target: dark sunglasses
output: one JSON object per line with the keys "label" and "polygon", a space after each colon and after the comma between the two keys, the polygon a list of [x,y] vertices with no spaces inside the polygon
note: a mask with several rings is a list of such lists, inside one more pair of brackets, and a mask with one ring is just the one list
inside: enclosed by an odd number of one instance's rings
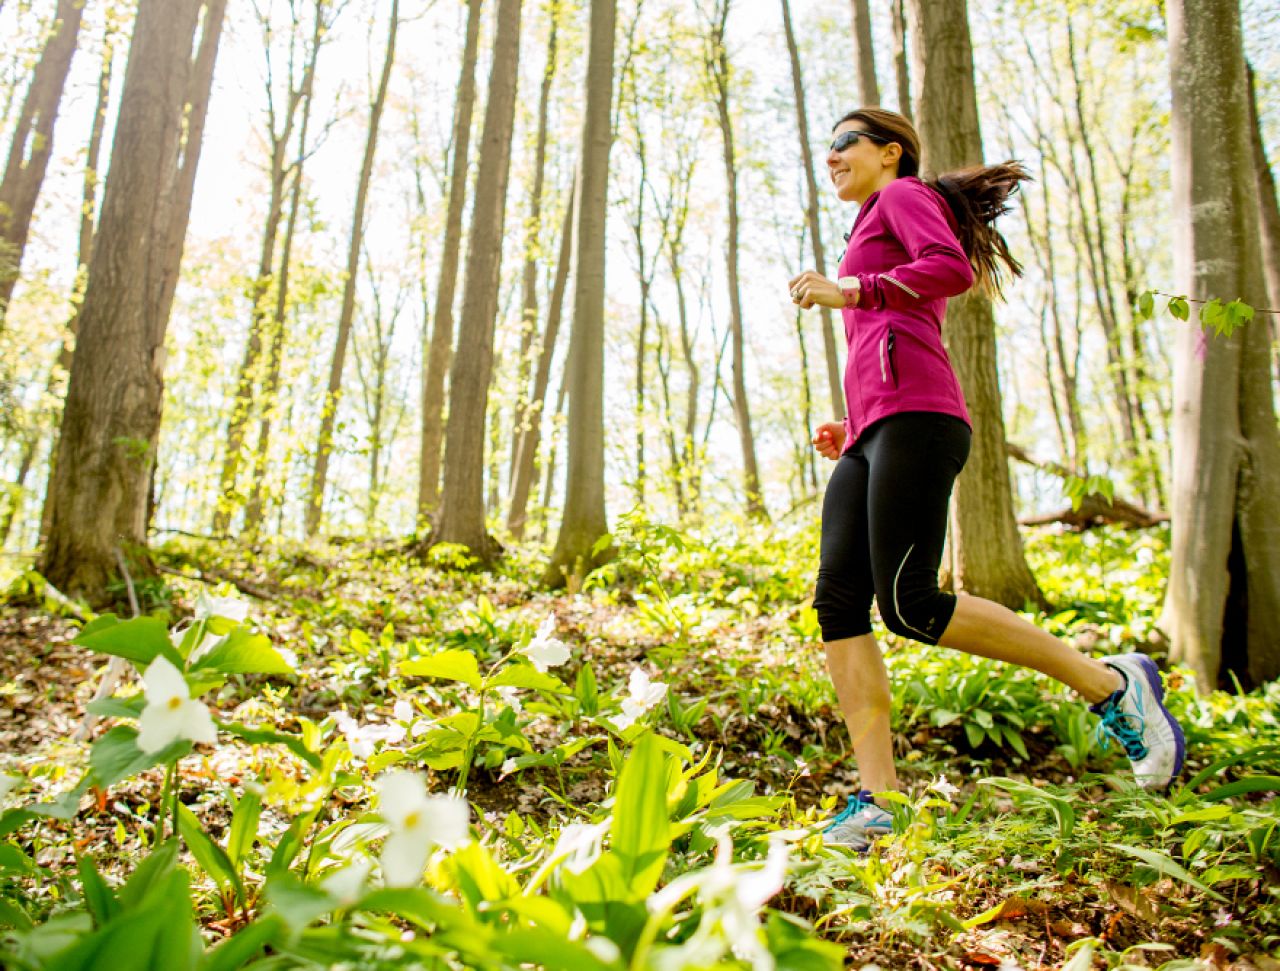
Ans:
{"label": "dark sunglasses", "polygon": [[840,134],[830,145],[831,151],[841,152],[857,144],[858,140],[864,136],[880,144],[887,144],[893,140],[870,132],[857,130],[851,130]]}

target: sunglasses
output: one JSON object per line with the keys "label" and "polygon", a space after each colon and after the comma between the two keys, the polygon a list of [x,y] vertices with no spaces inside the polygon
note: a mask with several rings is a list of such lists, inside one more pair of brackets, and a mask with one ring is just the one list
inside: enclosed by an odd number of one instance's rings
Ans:
{"label": "sunglasses", "polygon": [[837,136],[830,146],[831,151],[840,152],[856,145],[860,138],[868,138],[880,144],[887,144],[893,140],[870,132],[857,130],[849,130]]}

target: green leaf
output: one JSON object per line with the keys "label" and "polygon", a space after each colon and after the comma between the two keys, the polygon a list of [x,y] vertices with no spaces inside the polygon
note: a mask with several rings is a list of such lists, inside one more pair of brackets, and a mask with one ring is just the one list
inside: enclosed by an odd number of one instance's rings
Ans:
{"label": "green leaf", "polygon": [[1141,319],[1149,319],[1153,316],[1154,310],[1154,293],[1149,290],[1139,294],[1137,302],[1137,308],[1138,314]]}
{"label": "green leaf", "polygon": [[124,910],[130,910],[138,906],[149,897],[156,886],[160,884],[168,873],[172,872],[177,857],[178,841],[174,838],[169,838],[153,849],[151,853],[141,861],[129,878],[120,889],[117,896]]}
{"label": "green leaf", "polygon": [[118,656],[133,662],[143,671],[157,656],[165,656],[180,672],[185,666],[184,661],[170,641],[167,628],[164,622],[155,617],[139,617],[109,626],[97,626],[91,625],[74,640],[75,644],[95,652]]}
{"label": "green leaf", "polygon": [[664,757],[653,734],[648,733],[640,738],[624,764],[617,786],[612,835],[612,850],[620,859],[624,878],[630,889],[629,899],[643,900],[655,889],[668,853],[670,841],[666,802],[666,770]]}
{"label": "green leaf", "polygon": [[320,756],[306,747],[303,741],[299,736],[232,722],[217,722],[218,728],[253,744],[282,744],[317,771],[323,768],[323,762]]}
{"label": "green leaf", "polygon": [[1250,776],[1216,788],[1200,798],[1206,801],[1214,802],[1231,798],[1245,793],[1270,791],[1275,792],[1280,792],[1280,776],[1265,775],[1267,776]]}
{"label": "green leaf", "polygon": [[274,915],[266,915],[253,922],[222,942],[208,954],[201,971],[236,971],[257,955],[267,946],[276,942],[282,936],[283,922]]}
{"label": "green leaf", "polygon": [[247,789],[236,804],[228,837],[227,854],[233,863],[238,864],[246,857],[257,837],[258,825],[261,814],[262,803],[261,794],[251,789]]}
{"label": "green leaf", "polygon": [[112,728],[94,744],[90,754],[92,782],[102,788],[106,788],[124,779],[135,775],[155,765],[165,764],[190,752],[193,744],[187,740],[178,740],[158,752],[146,753],[139,749],[137,743],[138,731],[131,726],[118,725]]}
{"label": "green leaf", "polygon": [[270,640],[265,635],[253,633],[243,626],[237,626],[191,668],[193,672],[206,671],[215,671],[226,674],[290,674],[294,671],[271,644]]}
{"label": "green leaf", "polygon": [[566,693],[570,690],[560,679],[548,673],[541,672],[531,665],[525,664],[512,664],[504,667],[488,682],[490,687],[510,687],[525,688],[558,694]]}
{"label": "green leaf", "polygon": [[424,658],[418,658],[402,662],[399,667],[402,676],[411,677],[431,677],[460,682],[478,690],[482,684],[476,656],[467,650],[449,649]]}
{"label": "green leaf", "polygon": [[146,703],[145,698],[141,693],[126,699],[111,697],[100,699],[89,703],[87,709],[90,713],[103,717],[131,718],[135,719],[139,718]]}
{"label": "green leaf", "polygon": [[1152,867],[1162,874],[1181,881],[1199,890],[1216,901],[1225,902],[1226,898],[1203,883],[1166,855],[1149,849],[1116,843],[1108,843],[1110,847],[1125,853],[1138,859]]}
{"label": "green leaf", "polygon": [[1184,321],[1189,320],[1190,312],[1188,301],[1183,297],[1171,297],[1168,304],[1168,312],[1177,319]]}
{"label": "green leaf", "polygon": [[577,675],[574,691],[583,714],[588,717],[594,717],[599,711],[598,685],[591,664],[584,662]]}
{"label": "green leaf", "polygon": [[202,868],[215,882],[223,893],[233,892],[242,907],[245,901],[244,886],[234,865],[221,846],[205,833],[194,813],[186,805],[178,804],[178,828],[181,836]]}
{"label": "green leaf", "polygon": [[319,888],[305,884],[291,873],[284,872],[273,876],[266,885],[265,894],[272,913],[276,914],[295,935],[313,921],[334,909],[335,904],[328,894]]}
{"label": "green leaf", "polygon": [[97,869],[92,857],[84,856],[79,859],[77,868],[81,878],[82,890],[86,906],[93,919],[95,927],[101,927],[119,912],[119,903]]}
{"label": "green leaf", "polygon": [[99,615],[91,620],[82,627],[80,632],[78,638],[87,636],[98,631],[112,627],[122,622],[121,620],[114,612]]}

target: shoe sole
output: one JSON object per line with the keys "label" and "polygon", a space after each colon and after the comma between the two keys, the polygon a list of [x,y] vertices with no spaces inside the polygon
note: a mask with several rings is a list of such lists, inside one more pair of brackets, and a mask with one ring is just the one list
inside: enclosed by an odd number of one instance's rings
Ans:
{"label": "shoe sole", "polygon": [[1161,713],[1172,731],[1176,743],[1175,754],[1175,764],[1169,779],[1162,788],[1169,789],[1181,773],[1185,759],[1185,737],[1179,723],[1164,704],[1165,691],[1160,673],[1154,662],[1149,657],[1142,655],[1137,660],[1154,694]]}

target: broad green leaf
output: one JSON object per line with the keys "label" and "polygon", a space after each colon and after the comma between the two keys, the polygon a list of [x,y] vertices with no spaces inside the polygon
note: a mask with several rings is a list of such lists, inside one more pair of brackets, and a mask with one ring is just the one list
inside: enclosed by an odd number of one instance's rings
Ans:
{"label": "broad green leaf", "polygon": [[91,651],[122,657],[135,663],[140,670],[144,669],[158,656],[164,656],[181,671],[186,664],[170,641],[168,631],[164,622],[154,617],[139,617],[109,626],[92,627],[87,634],[83,632],[72,642]]}
{"label": "broad green leaf", "polygon": [[116,725],[94,744],[90,753],[92,782],[102,788],[106,788],[124,779],[135,775],[153,766],[167,763],[189,753],[193,744],[186,740],[178,740],[158,752],[152,753],[143,752],[137,745],[138,731],[131,726]]}
{"label": "broad green leaf", "polygon": [[178,843],[177,838],[169,838],[153,849],[151,853],[141,861],[118,892],[117,897],[124,910],[131,910],[147,900],[155,889],[173,869],[177,857]]}
{"label": "broad green leaf", "polygon": [[276,942],[282,935],[284,924],[279,917],[270,914],[259,918],[218,945],[207,956],[201,971],[234,971],[244,966],[246,962],[255,957],[267,946]]}
{"label": "broad green leaf", "polygon": [[1168,308],[1169,313],[1177,319],[1184,321],[1189,320],[1190,310],[1188,301],[1183,297],[1173,297],[1169,299]]}
{"label": "broad green leaf", "polygon": [[81,879],[83,895],[86,907],[93,919],[95,927],[101,927],[119,912],[119,903],[99,872],[91,856],[84,856],[79,859],[77,866]]}
{"label": "broad green leaf", "polygon": [[305,884],[291,873],[278,873],[267,881],[265,895],[272,913],[278,916],[294,935],[320,917],[334,910],[334,902],[326,892],[317,887]]}
{"label": "broad green leaf", "polygon": [[1139,295],[1137,303],[1137,308],[1139,315],[1142,319],[1150,319],[1154,311],[1154,296],[1153,292],[1148,290]]}
{"label": "broad green leaf", "polygon": [[629,899],[643,900],[656,888],[669,848],[669,824],[666,807],[666,774],[665,759],[653,734],[649,733],[640,738],[625,763],[617,785],[612,836],[612,849],[622,863],[624,876],[630,889]]}
{"label": "broad green leaf", "polygon": [[186,805],[178,804],[178,830],[184,841],[200,865],[224,893],[233,892],[242,907],[245,901],[244,886],[234,865],[224,849],[205,833],[198,819]]}
{"label": "broad green leaf", "polygon": [[431,677],[460,682],[476,689],[480,689],[481,681],[476,655],[468,651],[456,649],[449,649],[424,658],[418,658],[402,662],[399,666],[400,674],[407,677]]}
{"label": "broad green leaf", "polygon": [[307,747],[299,736],[232,722],[220,722],[216,723],[219,729],[254,744],[281,744],[315,769],[319,770],[323,768],[323,759]]}
{"label": "broad green leaf", "polygon": [[111,697],[105,698],[90,702],[87,707],[88,712],[101,717],[139,718],[146,703],[145,697],[141,694],[126,699]]}
{"label": "broad green leaf", "polygon": [[575,684],[574,692],[577,698],[583,714],[590,718],[599,712],[598,687],[592,666],[585,662],[579,670]]}
{"label": "broad green leaf", "polygon": [[256,839],[262,804],[260,793],[247,788],[236,804],[228,837],[227,854],[231,861],[237,865],[246,857]]}
{"label": "broad green leaf", "polygon": [[243,626],[237,626],[191,668],[193,672],[216,671],[225,674],[273,674],[280,675],[293,673],[293,669],[275,649],[265,635],[253,633]]}
{"label": "broad green leaf", "polygon": [[560,679],[548,673],[541,672],[531,665],[525,664],[512,664],[506,666],[487,682],[490,687],[510,687],[525,688],[559,694],[567,693],[569,689]]}
{"label": "broad green leaf", "polygon": [[1181,866],[1166,855],[1153,850],[1116,843],[1108,843],[1110,847],[1130,855],[1149,865],[1162,874],[1181,881],[1199,890],[1216,901],[1225,902],[1226,898],[1203,883]]}

